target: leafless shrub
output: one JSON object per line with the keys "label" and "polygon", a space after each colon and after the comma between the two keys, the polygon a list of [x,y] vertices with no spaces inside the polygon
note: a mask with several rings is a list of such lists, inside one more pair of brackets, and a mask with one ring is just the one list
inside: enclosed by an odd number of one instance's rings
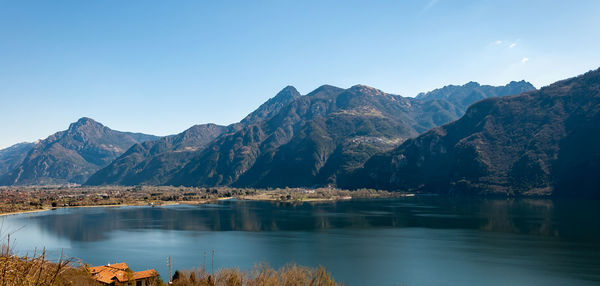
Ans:
{"label": "leafless shrub", "polygon": [[96,285],[87,271],[87,267],[72,267],[75,261],[71,258],[65,258],[62,254],[57,262],[48,261],[45,248],[38,254],[36,250],[32,255],[18,256],[14,254],[11,248],[11,242],[10,235],[7,235],[6,242],[1,244],[0,261],[0,286],[10,286],[17,285],[30,286],[28,285],[45,286],[80,285],[84,286],[90,285]]}
{"label": "leafless shrub", "polygon": [[324,267],[312,268],[289,264],[277,270],[270,267],[266,264],[257,264],[252,271],[247,272],[243,272],[236,268],[232,268],[222,269],[213,275],[201,269],[180,272],[173,281],[173,285],[178,286],[264,286],[294,285],[319,286],[330,286],[343,285],[334,281],[330,273],[326,271]]}

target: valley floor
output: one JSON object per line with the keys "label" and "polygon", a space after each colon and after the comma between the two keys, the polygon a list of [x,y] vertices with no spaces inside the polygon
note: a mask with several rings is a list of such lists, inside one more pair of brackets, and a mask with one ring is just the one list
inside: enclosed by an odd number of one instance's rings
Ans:
{"label": "valley floor", "polygon": [[155,206],[173,204],[203,204],[226,199],[273,201],[289,203],[322,202],[360,198],[364,199],[379,198],[387,198],[411,195],[409,194],[367,189],[353,191],[330,188],[307,189],[301,188],[256,189],[221,187],[208,188],[186,187],[156,186],[140,186],[132,187],[118,186],[96,187],[67,187],[29,186],[27,187],[0,187],[0,215],[5,215],[43,211],[56,208],[73,207],[102,207],[151,205]]}

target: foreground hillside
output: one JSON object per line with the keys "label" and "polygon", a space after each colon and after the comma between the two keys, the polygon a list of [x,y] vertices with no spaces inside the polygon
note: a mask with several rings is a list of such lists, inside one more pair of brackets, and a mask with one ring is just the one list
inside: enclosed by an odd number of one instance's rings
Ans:
{"label": "foreground hillside", "polygon": [[[123,262],[126,268],[125,273],[129,275],[124,277],[114,269],[98,273],[93,271],[99,267],[91,267],[86,264],[75,263],[76,259],[62,257],[57,261],[53,261],[47,257],[45,250],[24,256],[14,255],[11,245],[14,241],[3,241],[0,245],[0,284],[9,286],[13,285],[26,286],[85,286],[108,285],[100,282],[112,281],[110,285],[140,285],[153,286],[176,285],[182,286],[209,285],[237,286],[242,285],[304,285],[327,286],[344,285],[335,281],[331,273],[327,271],[324,267],[312,268],[301,266],[291,263],[284,266],[279,269],[274,269],[265,264],[257,264],[255,268],[250,271],[242,271],[236,268],[222,268],[210,273],[206,269],[206,264],[193,270],[175,271],[173,277],[166,277],[162,279],[158,276],[144,279],[136,278],[133,271]],[[165,279],[168,283],[163,282]]]}
{"label": "foreground hillside", "polygon": [[160,149],[154,146],[167,139],[135,146],[108,166],[91,177],[86,184],[95,185],[133,185],[137,184],[203,186],[228,185],[247,187],[319,186],[336,184],[337,176],[359,167],[373,154],[391,149],[407,139],[415,136],[431,128],[451,121],[462,115],[469,104],[483,98],[514,94],[534,89],[531,84],[524,82],[512,82],[506,86],[498,87],[484,86],[474,83],[461,86],[453,86],[420,95],[418,99],[389,94],[370,87],[359,85],[346,89],[329,86],[323,86],[302,97],[293,87],[287,87],[239,123],[229,126],[211,142],[187,152],[169,147]]}
{"label": "foreground hillside", "polygon": [[18,145],[22,147],[12,152],[12,159],[5,166],[11,170],[0,177],[0,185],[27,185],[79,183],[83,183],[95,172],[108,164],[136,143],[157,139],[158,137],[144,134],[115,131],[89,118],[82,118],[76,122],[70,125],[67,130],[58,132],[35,144]]}
{"label": "foreground hillside", "polygon": [[583,196],[599,197],[600,173],[600,70],[595,70],[574,78],[561,81],[541,89],[516,96],[487,99],[472,105],[460,120],[432,130],[416,138],[408,140],[399,147],[389,152],[375,156],[367,161],[363,168],[346,177],[340,187],[355,187],[366,186],[375,188],[443,193],[526,195]]}

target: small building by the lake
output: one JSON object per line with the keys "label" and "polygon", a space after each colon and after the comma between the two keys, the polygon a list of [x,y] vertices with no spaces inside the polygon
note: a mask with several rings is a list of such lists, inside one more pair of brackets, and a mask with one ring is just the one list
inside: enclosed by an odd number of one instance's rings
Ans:
{"label": "small building by the lake", "polygon": [[159,275],[157,271],[153,269],[146,270],[137,272],[133,272],[124,261],[123,263],[109,264],[100,266],[90,267],[90,271],[92,278],[104,285],[119,286],[144,286],[151,285],[152,282],[158,279]]}

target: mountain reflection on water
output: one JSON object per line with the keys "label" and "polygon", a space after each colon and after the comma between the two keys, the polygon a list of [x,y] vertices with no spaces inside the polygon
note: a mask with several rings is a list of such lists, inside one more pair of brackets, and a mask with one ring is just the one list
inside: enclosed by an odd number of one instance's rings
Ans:
{"label": "mountain reflection on water", "polygon": [[237,267],[250,270],[255,263],[266,261],[276,268],[290,262],[316,267],[323,264],[338,279],[350,285],[598,285],[600,278],[600,205],[599,201],[514,199],[462,199],[423,196],[386,200],[356,200],[333,202],[289,204],[285,203],[232,200],[198,206],[178,205],[158,207],[76,208],[10,216],[1,219],[5,231],[17,230],[13,236],[18,254],[31,253],[35,248],[46,247],[50,256],[58,256],[63,250],[66,255],[79,258],[92,265],[125,261],[134,269],[156,268],[163,277],[168,274],[167,257],[172,256],[175,269],[188,269],[202,266],[205,254],[215,251],[215,267]]}
{"label": "mountain reflection on water", "polygon": [[157,207],[132,207],[63,209],[22,218],[38,225],[58,236],[78,241],[95,241],[104,239],[108,233],[117,230],[156,229],[190,231],[247,231],[254,232],[277,231],[323,231],[342,228],[349,229],[392,228],[417,227],[444,229],[474,229],[493,232],[502,232],[548,236],[565,236],[584,240],[600,238],[600,221],[595,218],[597,213],[585,213],[596,211],[596,201],[561,201],[526,199],[519,200],[477,199],[454,199],[434,197],[418,197],[395,200],[364,200],[318,203],[290,203],[243,201],[222,201],[217,204],[210,204],[194,206],[180,205]]}

